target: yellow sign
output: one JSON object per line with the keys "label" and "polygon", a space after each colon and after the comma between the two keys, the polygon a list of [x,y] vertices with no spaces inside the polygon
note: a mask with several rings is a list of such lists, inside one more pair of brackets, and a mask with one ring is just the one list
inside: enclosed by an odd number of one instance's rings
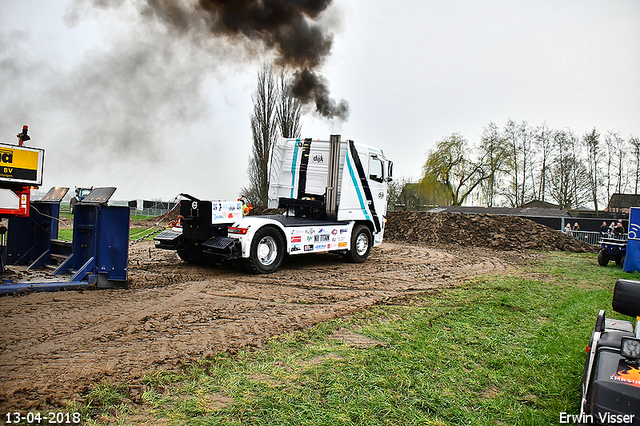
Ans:
{"label": "yellow sign", "polygon": [[38,186],[42,184],[42,177],[44,157],[44,150],[38,148],[34,148],[14,145],[0,144],[0,181],[22,184]]}

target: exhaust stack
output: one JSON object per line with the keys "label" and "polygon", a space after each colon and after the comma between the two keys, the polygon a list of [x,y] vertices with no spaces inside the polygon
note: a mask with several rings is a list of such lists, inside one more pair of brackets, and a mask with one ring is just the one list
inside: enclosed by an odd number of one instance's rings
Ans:
{"label": "exhaust stack", "polygon": [[327,178],[326,203],[326,213],[329,220],[337,220],[337,205],[339,168],[340,152],[340,135],[331,135],[330,137],[328,173]]}

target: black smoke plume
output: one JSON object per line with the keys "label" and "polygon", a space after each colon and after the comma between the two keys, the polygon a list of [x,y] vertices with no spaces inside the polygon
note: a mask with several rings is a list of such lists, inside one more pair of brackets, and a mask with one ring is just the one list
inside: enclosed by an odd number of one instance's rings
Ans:
{"label": "black smoke plume", "polygon": [[324,117],[332,119],[337,118],[345,121],[348,116],[349,110],[347,101],[343,100],[338,103],[333,99],[330,98],[326,82],[324,78],[307,69],[295,72],[292,88],[292,94],[304,104],[315,102],[317,112]]}
{"label": "black smoke plume", "polygon": [[143,13],[151,14],[172,28],[182,33],[187,33],[197,37],[208,34],[241,42],[260,42],[269,50],[275,52],[277,65],[296,71],[293,94],[305,104],[315,103],[317,112],[326,118],[338,118],[344,120],[348,117],[348,103],[342,99],[339,103],[329,97],[327,81],[316,72],[330,53],[334,37],[316,21],[333,0],[198,0],[194,6],[188,7],[179,0],[147,0],[147,6]]}

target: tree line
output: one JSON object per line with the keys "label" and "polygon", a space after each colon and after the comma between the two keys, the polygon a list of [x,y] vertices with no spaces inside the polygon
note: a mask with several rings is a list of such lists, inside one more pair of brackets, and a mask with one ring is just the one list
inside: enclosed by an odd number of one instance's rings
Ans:
{"label": "tree line", "polygon": [[609,131],[602,133],[595,128],[580,136],[570,129],[552,129],[545,123],[535,127],[524,121],[518,123],[510,118],[501,129],[492,121],[484,129],[477,144],[471,145],[465,137],[456,133],[438,140],[435,149],[429,150],[420,181],[411,183],[406,179],[396,182],[390,193],[390,204],[404,204],[409,207],[416,202],[433,205],[460,205],[464,203],[488,206],[519,207],[534,200],[556,204],[562,209],[574,209],[586,205],[599,211],[605,208],[613,193],[637,193],[640,181],[640,138],[631,136],[625,140],[619,132]]}

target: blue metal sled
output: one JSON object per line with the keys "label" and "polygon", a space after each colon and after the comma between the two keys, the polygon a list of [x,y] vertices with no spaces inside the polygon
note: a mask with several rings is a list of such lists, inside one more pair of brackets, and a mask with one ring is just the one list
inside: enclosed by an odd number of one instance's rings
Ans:
{"label": "blue metal sled", "polygon": [[[65,282],[13,283],[0,285],[0,294],[5,294],[34,291],[49,291],[91,288],[127,288],[127,279],[130,211],[128,206],[111,206],[105,205],[116,188],[95,188],[96,194],[87,196],[83,202],[75,205],[73,239],[71,243],[57,241],[58,229],[59,203],[47,209],[37,204],[34,210],[34,219],[9,223],[8,260],[12,259],[11,265],[28,264],[28,270],[54,264],[53,277],[71,273],[71,279]],[[60,254],[60,247],[66,247],[65,253]]]}

